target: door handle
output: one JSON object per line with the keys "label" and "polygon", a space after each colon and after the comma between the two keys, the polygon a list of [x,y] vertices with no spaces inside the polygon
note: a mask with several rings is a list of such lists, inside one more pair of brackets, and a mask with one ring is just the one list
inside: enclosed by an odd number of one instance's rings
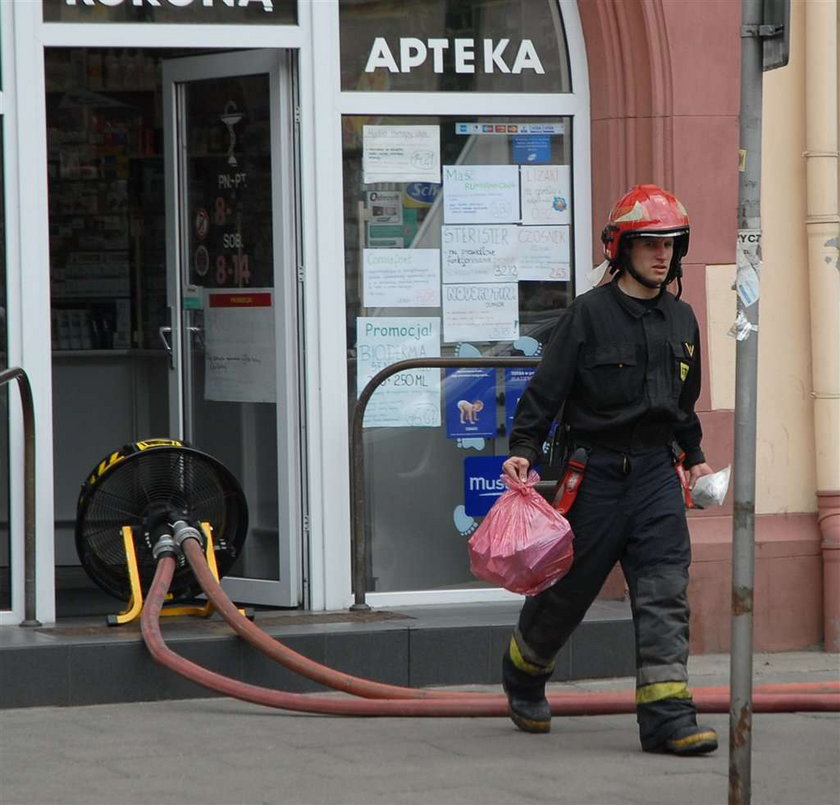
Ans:
{"label": "door handle", "polygon": [[[172,328],[168,325],[162,325],[158,330],[160,339],[169,357],[170,365],[171,370],[175,368],[174,361],[174,356],[170,339],[172,332]],[[202,328],[194,325],[188,328],[200,350],[205,348]]]}
{"label": "door handle", "polygon": [[188,328],[191,335],[196,346],[199,350],[204,350],[205,346],[203,328],[193,325]]}
{"label": "door handle", "polygon": [[171,326],[163,325],[158,330],[160,339],[169,357],[170,370],[175,368],[174,362],[174,358],[171,344],[167,337],[167,336],[171,336],[172,330]]}

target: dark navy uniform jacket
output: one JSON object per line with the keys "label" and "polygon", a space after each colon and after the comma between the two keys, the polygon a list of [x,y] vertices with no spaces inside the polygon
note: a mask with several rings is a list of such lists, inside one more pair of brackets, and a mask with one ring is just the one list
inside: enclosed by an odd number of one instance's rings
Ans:
{"label": "dark navy uniform jacket", "polygon": [[571,439],[627,452],[676,441],[685,453],[685,467],[706,461],[701,449],[702,430],[694,408],[701,386],[699,328],[692,308],[666,291],[653,300],[639,300],[622,293],[615,280],[578,296],[560,316],[538,368],[519,401],[509,439],[509,454],[527,458],[533,465],[539,463],[542,445],[556,416],[562,411],[562,421],[571,431]]}

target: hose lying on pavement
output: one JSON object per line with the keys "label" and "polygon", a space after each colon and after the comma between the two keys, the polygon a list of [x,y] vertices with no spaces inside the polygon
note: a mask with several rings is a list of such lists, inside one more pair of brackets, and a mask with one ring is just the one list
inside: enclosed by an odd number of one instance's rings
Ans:
{"label": "hose lying on pavement", "polygon": [[[245,617],[227,595],[208,567],[202,548],[196,539],[185,539],[180,546],[199,584],[210,602],[232,629],[256,649],[295,673],[332,689],[368,698],[387,699],[458,699],[499,694],[476,693],[422,689],[392,685],[354,676],[320,664],[302,655],[270,636]],[[840,693],[840,681],[759,685],[754,688],[754,693],[791,694]],[[728,687],[693,688],[693,695],[728,694]],[[566,698],[574,693],[569,691],[548,694],[550,702],[556,696]]]}
{"label": "hose lying on pavement", "polygon": [[290,670],[330,688],[366,698],[463,698],[464,692],[441,691],[400,687],[358,677],[335,670],[314,661],[275,640],[245,617],[227,595],[208,567],[201,544],[195,539],[184,539],[181,548],[200,586],[213,606],[232,629],[257,649]]}
{"label": "hose lying on pavement", "polygon": [[[337,715],[435,717],[499,717],[507,715],[507,703],[504,695],[461,692],[458,696],[431,696],[408,698],[403,693],[400,698],[350,698],[331,695],[300,694],[261,687],[226,677],[181,657],[165,644],[160,628],[160,613],[174,575],[175,559],[173,553],[161,553],[141,616],[141,631],[147,647],[156,661],[188,679],[213,691],[252,703],[293,711]],[[554,715],[599,715],[635,713],[635,697],[632,691],[621,692],[571,693],[549,699]],[[753,712],[840,711],[840,694],[756,693],[753,697]],[[700,712],[725,713],[729,711],[729,692],[694,692],[694,699]],[[327,681],[336,673],[346,682],[359,679],[326,669],[318,674]],[[182,547],[189,557],[193,540],[186,539]],[[361,687],[353,681],[350,689]]]}

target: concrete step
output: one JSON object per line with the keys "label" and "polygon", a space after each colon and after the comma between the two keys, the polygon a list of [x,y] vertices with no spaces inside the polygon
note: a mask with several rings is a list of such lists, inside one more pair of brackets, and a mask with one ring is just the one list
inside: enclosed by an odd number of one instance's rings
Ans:
{"label": "concrete step", "polygon": [[[363,612],[312,612],[264,609],[255,612],[254,622],[266,632],[307,657],[347,673],[397,685],[417,687],[447,685],[495,684],[500,682],[500,660],[518,615],[519,602],[485,604],[423,606]],[[54,625],[32,628],[0,626],[0,708],[83,705],[207,697],[215,694],[154,663],[143,641],[138,622],[116,627],[107,626],[104,616],[61,617]],[[322,687],[287,670],[240,639],[217,614],[206,619],[187,616],[164,617],[162,629],[167,645],[179,654],[214,671],[258,685],[297,692],[323,691]],[[634,674],[634,639],[630,611],[627,602],[597,600],[559,656],[553,679],[557,681],[625,676]]]}

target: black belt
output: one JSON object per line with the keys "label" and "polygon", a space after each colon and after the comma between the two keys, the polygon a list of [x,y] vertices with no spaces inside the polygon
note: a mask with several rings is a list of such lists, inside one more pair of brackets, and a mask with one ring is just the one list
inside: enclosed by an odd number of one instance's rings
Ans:
{"label": "black belt", "polygon": [[671,445],[674,440],[674,435],[671,426],[655,423],[639,423],[634,426],[620,429],[591,432],[571,429],[569,433],[569,444],[605,449],[621,453],[626,453],[663,446]]}

